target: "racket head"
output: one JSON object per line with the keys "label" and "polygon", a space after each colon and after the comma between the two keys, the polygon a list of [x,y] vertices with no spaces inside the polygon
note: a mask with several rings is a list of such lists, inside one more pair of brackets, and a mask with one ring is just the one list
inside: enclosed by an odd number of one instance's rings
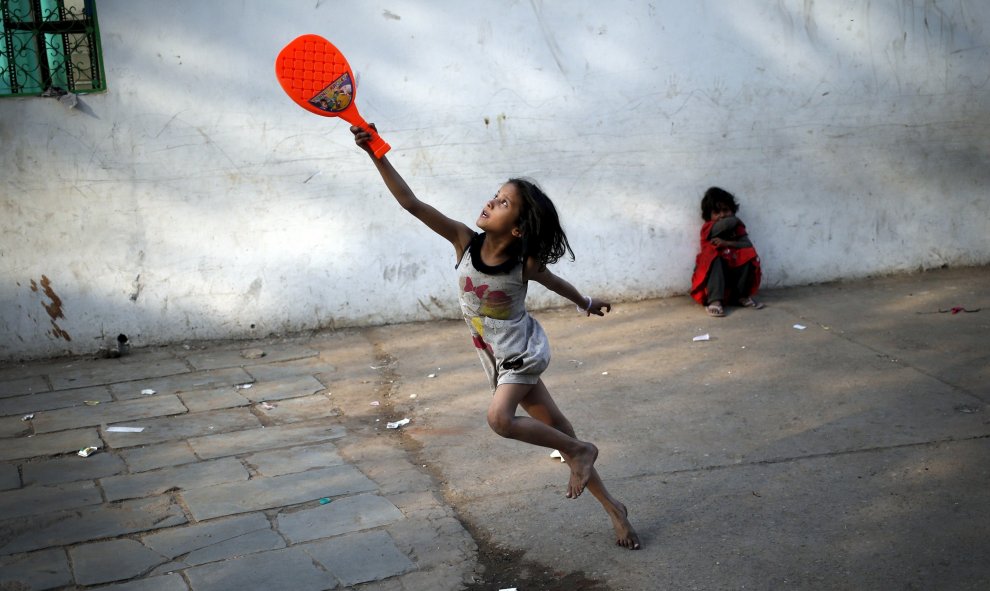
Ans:
{"label": "racket head", "polygon": [[355,86],[353,73],[345,57],[331,42],[317,35],[307,34],[293,39],[279,52],[275,65],[276,76],[285,92],[301,107],[315,114],[330,117],[335,116],[342,117],[354,109]]}
{"label": "racket head", "polygon": [[367,123],[360,115],[354,101],[356,90],[355,77],[345,57],[332,43],[319,35],[307,34],[293,39],[278,54],[275,64],[276,77],[283,89],[294,102],[311,113],[327,117],[339,117],[372,133],[371,146],[376,157],[381,157],[390,148]]}

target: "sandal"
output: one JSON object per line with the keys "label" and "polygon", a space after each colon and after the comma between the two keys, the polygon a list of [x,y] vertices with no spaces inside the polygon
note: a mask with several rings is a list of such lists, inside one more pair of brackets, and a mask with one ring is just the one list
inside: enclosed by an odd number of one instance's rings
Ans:
{"label": "sandal", "polygon": [[724,310],[721,303],[712,303],[707,305],[706,309],[709,316],[714,317],[724,317]]}
{"label": "sandal", "polygon": [[741,306],[745,307],[749,307],[755,309],[762,309],[765,307],[763,303],[755,301],[751,298],[744,298],[739,301]]}

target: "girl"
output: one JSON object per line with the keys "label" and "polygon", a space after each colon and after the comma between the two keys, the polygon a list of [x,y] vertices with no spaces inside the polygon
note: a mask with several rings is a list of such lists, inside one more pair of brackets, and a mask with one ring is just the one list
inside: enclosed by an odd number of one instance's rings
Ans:
{"label": "girl", "polygon": [[[577,304],[580,311],[601,316],[612,307],[609,302],[583,295],[572,285],[546,268],[566,254],[574,257],[551,200],[531,182],[520,179],[508,180],[484,206],[475,224],[484,232],[479,234],[418,199],[385,157],[376,159],[368,145],[370,134],[358,127],[351,127],[356,143],[370,155],[387,188],[402,207],[453,245],[458,262],[461,307],[494,393],[487,414],[488,425],[501,436],[561,451],[571,471],[566,497],[577,498],[587,486],[611,519],[618,545],[634,550],[640,547],[638,536],[627,519],[627,508],[608,493],[594,466],[599,451],[593,444],[578,440],[570,423],[555,404],[540,376],[551,360],[547,338],[538,322],[529,315],[524,305],[528,280],[533,280]],[[530,416],[515,416],[520,405]]]}
{"label": "girl", "polygon": [[705,307],[711,317],[724,317],[723,304],[734,298],[741,306],[762,309],[764,305],[752,299],[759,287],[761,279],[760,261],[756,251],[748,237],[745,226],[735,215],[739,207],[732,194],[718,187],[711,187],[706,192],[701,203],[702,216],[705,221],[701,231],[701,252],[697,255],[695,269],[693,274],[691,296]]}

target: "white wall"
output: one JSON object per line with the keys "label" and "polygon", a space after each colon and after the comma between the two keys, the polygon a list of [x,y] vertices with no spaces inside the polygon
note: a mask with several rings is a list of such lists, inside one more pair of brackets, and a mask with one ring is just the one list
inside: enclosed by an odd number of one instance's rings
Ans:
{"label": "white wall", "polygon": [[[342,121],[312,115],[288,102],[273,76],[273,57],[291,37],[312,31],[339,45],[360,73],[359,106],[393,147],[389,157],[419,195],[452,216],[471,222],[502,181],[517,174],[537,177],[558,206],[578,259],[555,268],[584,290],[620,301],[686,292],[697,246],[700,195],[711,184],[733,191],[763,260],[767,288],[929,267],[990,263],[990,92],[990,4],[982,0],[779,0],[552,2],[310,0],[290,3],[181,0],[162,2],[97,0],[109,93],[85,96],[75,111],[41,98],[0,100],[0,360],[94,350],[122,331],[137,345],[457,316],[451,248],[396,207]],[[563,303],[544,291],[532,291],[533,307]]]}

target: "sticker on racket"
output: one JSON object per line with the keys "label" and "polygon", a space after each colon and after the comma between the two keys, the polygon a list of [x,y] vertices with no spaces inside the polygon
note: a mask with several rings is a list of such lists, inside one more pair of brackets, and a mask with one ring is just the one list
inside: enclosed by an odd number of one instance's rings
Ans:
{"label": "sticker on racket", "polygon": [[295,38],[280,51],[275,63],[276,76],[282,87],[292,100],[308,111],[326,117],[338,117],[369,132],[372,137],[369,144],[376,158],[380,158],[391,148],[360,115],[354,101],[356,87],[353,74],[346,59],[336,47],[327,40],[317,35],[308,34]]}

